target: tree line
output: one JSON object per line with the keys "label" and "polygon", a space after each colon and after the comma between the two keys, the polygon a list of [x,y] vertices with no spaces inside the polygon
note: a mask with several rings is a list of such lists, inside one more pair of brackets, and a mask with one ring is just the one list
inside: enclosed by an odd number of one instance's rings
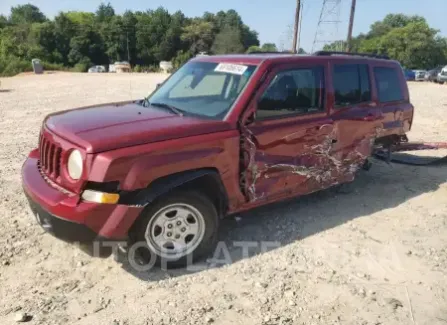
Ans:
{"label": "tree line", "polygon": [[[409,16],[401,14],[388,14],[382,21],[378,21],[372,24],[368,33],[363,33],[354,38],[351,45],[353,52],[362,52],[383,55],[387,55],[391,58],[399,61],[405,68],[412,69],[432,69],[440,66],[447,65],[447,38],[440,35],[439,31],[430,27],[425,18],[418,16]],[[336,50],[340,48],[345,48],[346,42],[335,42],[325,46],[323,50]]]}
{"label": "tree line", "polygon": [[170,14],[165,8],[143,11],[127,11],[119,16],[110,4],[102,3],[95,12],[61,12],[52,19],[48,19],[36,6],[29,4],[12,7],[9,17],[0,15],[0,75],[12,75],[27,69],[31,69],[31,59],[39,58],[45,66],[51,69],[73,68],[77,71],[84,71],[92,65],[105,65],[118,61],[129,61],[133,65],[157,67],[160,61],[172,61],[176,67],[200,52],[216,54],[235,53],[245,52],[250,49],[272,50],[272,44],[260,45],[257,32],[249,28],[235,10],[221,11],[215,14],[206,12],[200,17],[188,18],[180,11]]}
{"label": "tree line", "polygon": [[[84,71],[93,65],[106,65],[118,61],[127,61],[141,70],[157,70],[159,61],[172,61],[176,68],[197,54],[203,52],[214,54],[241,53],[259,51],[265,52],[278,50],[275,44],[271,43],[260,45],[257,32],[249,28],[235,10],[221,11],[215,14],[206,11],[201,17],[186,17],[180,10],[172,14],[162,7],[154,10],[140,11],[127,11],[119,16],[110,4],[102,3],[94,13],[77,11],[61,12],[52,19],[45,16],[38,7],[28,4],[12,7],[8,17],[0,15],[0,75],[13,75],[23,71],[31,71],[31,59],[39,58],[46,69]],[[398,14],[389,14],[382,20],[372,24],[369,32],[352,38],[352,51],[387,55],[399,61],[406,69],[428,69],[447,64],[447,38],[440,36],[438,30],[431,28],[423,17]],[[345,42],[339,41],[325,46],[323,50],[337,50],[346,48]],[[301,48],[298,53],[306,53]]]}

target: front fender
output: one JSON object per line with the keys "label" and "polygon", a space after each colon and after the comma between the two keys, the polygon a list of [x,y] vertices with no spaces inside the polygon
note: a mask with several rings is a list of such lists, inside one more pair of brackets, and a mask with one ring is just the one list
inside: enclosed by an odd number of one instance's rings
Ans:
{"label": "front fender", "polygon": [[203,169],[199,170],[193,170],[170,175],[156,180],[146,188],[144,188],[132,191],[123,191],[120,195],[120,199],[119,204],[141,207],[145,206],[151,203],[159,197],[187,183],[208,175],[218,176],[216,171],[209,169]]}

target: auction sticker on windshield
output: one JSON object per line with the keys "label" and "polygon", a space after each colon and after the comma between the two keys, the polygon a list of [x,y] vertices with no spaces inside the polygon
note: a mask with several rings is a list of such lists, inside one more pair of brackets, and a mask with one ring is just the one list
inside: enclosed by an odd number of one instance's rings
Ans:
{"label": "auction sticker on windshield", "polygon": [[221,72],[230,73],[234,74],[241,75],[247,70],[248,66],[235,64],[221,63],[215,68],[216,73],[217,72]]}

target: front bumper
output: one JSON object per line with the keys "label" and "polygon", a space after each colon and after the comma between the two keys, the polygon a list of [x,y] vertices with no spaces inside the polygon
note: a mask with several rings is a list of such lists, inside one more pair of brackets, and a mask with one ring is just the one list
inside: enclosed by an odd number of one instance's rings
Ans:
{"label": "front bumper", "polygon": [[[58,238],[67,242],[79,243],[82,249],[91,255],[97,255],[101,257],[108,254],[112,243],[126,241],[128,231],[143,209],[117,204],[101,204],[82,201],[79,195],[58,188],[43,178],[38,167],[39,156],[37,150],[33,150],[22,167],[22,184],[32,212],[43,229]],[[100,252],[96,251],[98,247],[102,248]]]}
{"label": "front bumper", "polygon": [[35,202],[25,193],[29,203],[30,208],[38,224],[48,233],[59,239],[69,243],[77,243],[80,249],[82,250],[92,257],[98,257],[105,258],[111,255],[113,251],[114,241],[109,243],[109,240],[101,237],[87,226],[68,221],[53,215],[48,212]]}

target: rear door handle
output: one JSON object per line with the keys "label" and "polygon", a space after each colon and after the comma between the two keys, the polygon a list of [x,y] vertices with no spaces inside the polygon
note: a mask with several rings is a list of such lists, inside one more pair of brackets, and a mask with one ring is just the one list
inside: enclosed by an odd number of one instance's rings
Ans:
{"label": "rear door handle", "polygon": [[367,116],[363,117],[363,120],[366,121],[374,121],[379,120],[383,118],[383,116],[379,114],[378,115],[374,114],[368,114]]}

